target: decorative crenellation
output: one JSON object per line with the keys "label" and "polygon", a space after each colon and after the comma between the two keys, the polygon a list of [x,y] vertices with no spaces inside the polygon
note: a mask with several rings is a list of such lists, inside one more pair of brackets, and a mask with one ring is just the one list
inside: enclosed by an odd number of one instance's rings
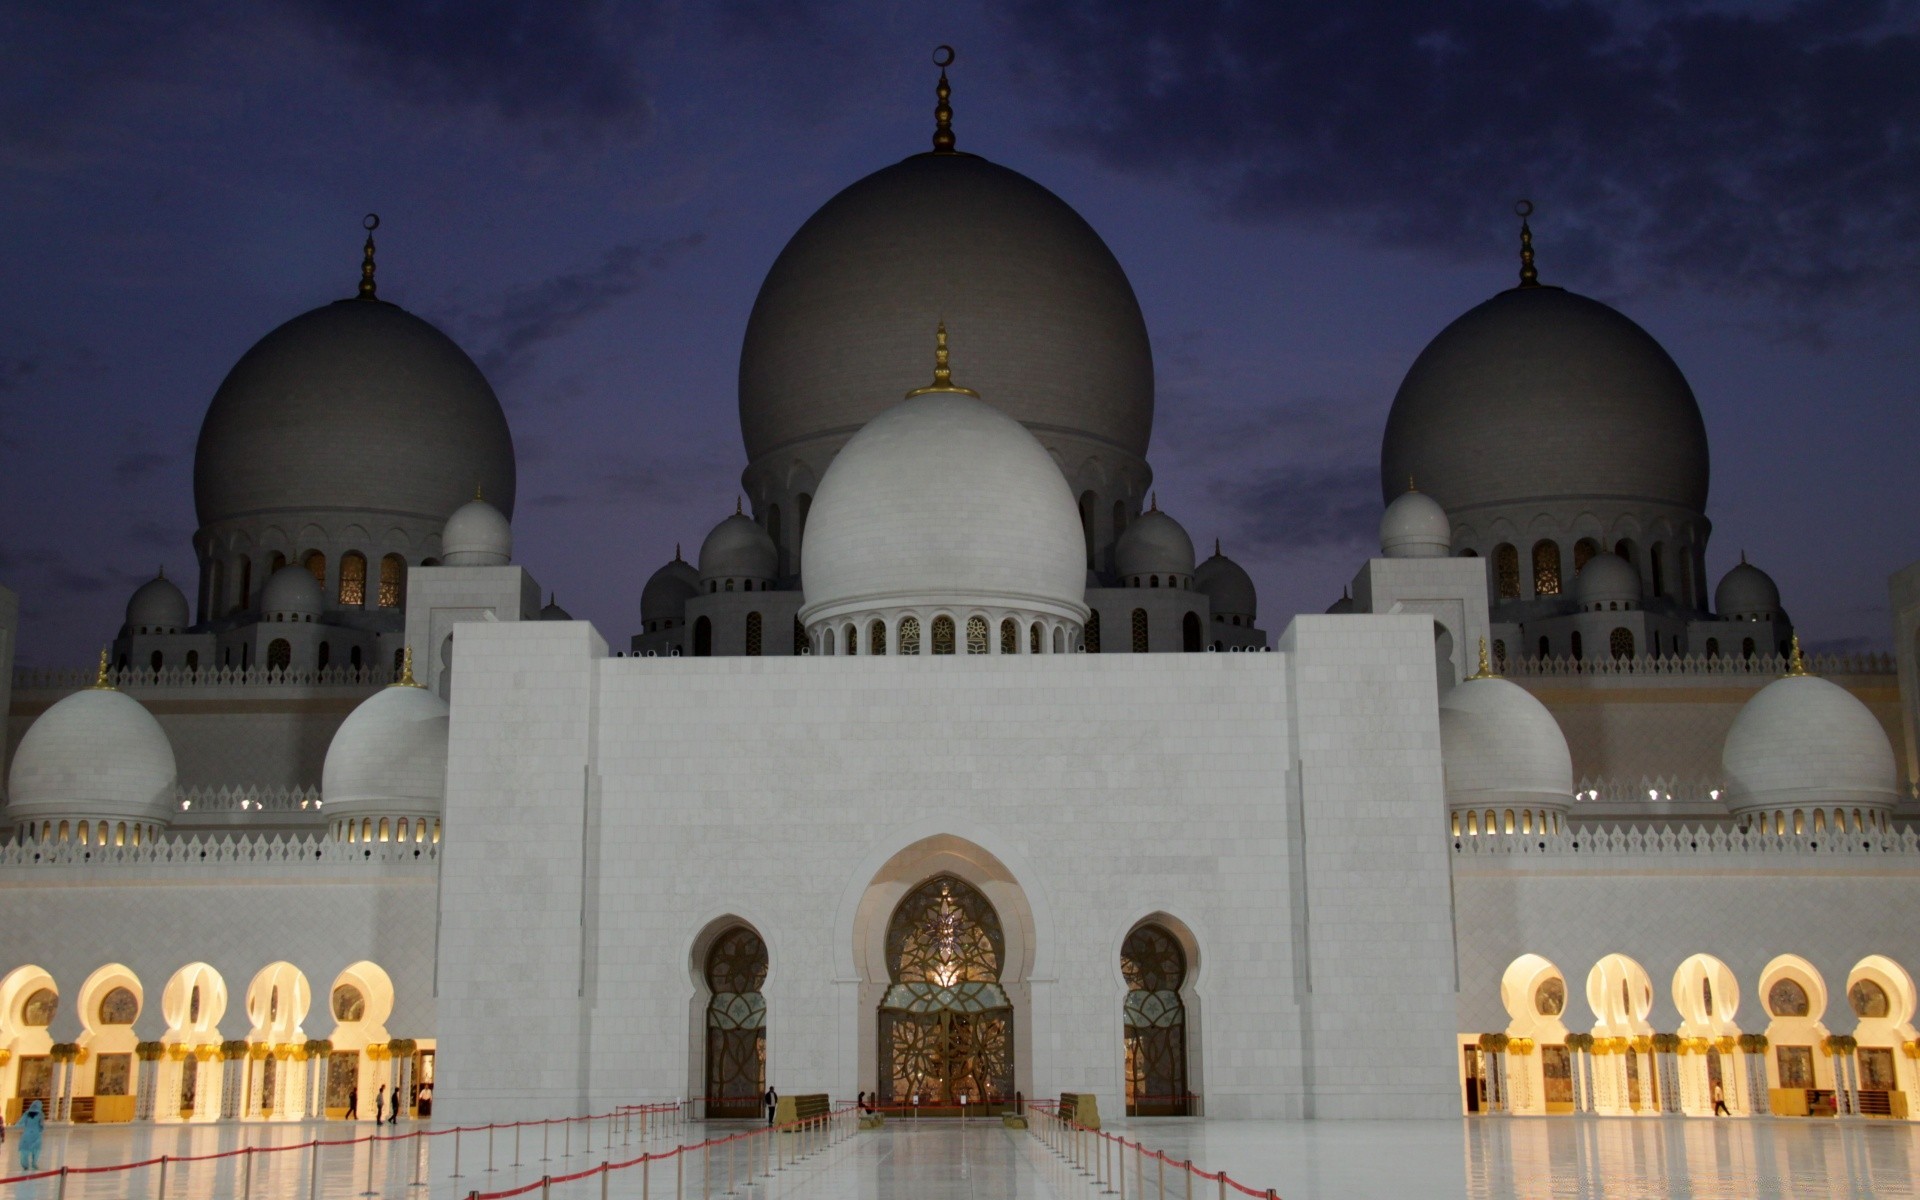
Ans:
{"label": "decorative crenellation", "polygon": [[258,866],[272,864],[325,868],[349,866],[412,866],[428,872],[437,868],[437,845],[429,843],[346,843],[311,835],[215,835],[163,838],[141,846],[109,847],[84,845],[74,842],[15,842],[0,848],[0,868],[86,867],[97,868],[169,866],[192,867]]}
{"label": "decorative crenellation", "polygon": [[[1569,657],[1539,658],[1510,658],[1499,666],[1499,674],[1509,677],[1610,676],[1635,675],[1666,676],[1736,676],[1769,679],[1790,673],[1791,659],[1777,655],[1757,655],[1752,658],[1688,656],[1574,659]],[[1897,666],[1891,653],[1802,655],[1803,672],[1824,675],[1894,674]]]}
{"label": "decorative crenellation", "polygon": [[[275,670],[260,665],[246,668],[226,667],[199,668],[169,667],[156,671],[145,668],[108,669],[105,674],[108,685],[123,690],[183,688],[334,686],[372,689],[393,683],[397,676],[389,666],[331,667],[319,670]],[[101,675],[96,668],[51,668],[17,667],[12,677],[15,693],[26,690],[75,690],[96,686]]]}
{"label": "decorative crenellation", "polygon": [[1724,827],[1694,826],[1643,827],[1627,825],[1597,826],[1589,825],[1559,833],[1495,834],[1452,838],[1454,853],[1460,856],[1521,856],[1563,858],[1629,855],[1692,857],[1707,855],[1778,856],[1832,856],[1861,858],[1920,857],[1920,833],[1911,828],[1890,832],[1808,833],[1779,835]]}

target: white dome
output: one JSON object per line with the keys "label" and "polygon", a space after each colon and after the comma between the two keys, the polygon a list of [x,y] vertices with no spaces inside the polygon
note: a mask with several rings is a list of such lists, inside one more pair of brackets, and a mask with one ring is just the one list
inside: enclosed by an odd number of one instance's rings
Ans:
{"label": "white dome", "polygon": [[1179,523],[1167,514],[1154,508],[1136,518],[1124,531],[1115,546],[1115,571],[1126,582],[1136,576],[1171,575],[1190,578],[1194,572],[1195,551],[1190,537]]}
{"label": "white dome", "polygon": [[660,621],[670,621],[677,625],[685,622],[686,602],[699,593],[699,573],[692,565],[685,562],[676,551],[676,558],[655,571],[643,588],[640,601],[641,618],[644,624]]}
{"label": "white dome", "polygon": [[1380,542],[1383,554],[1389,558],[1447,557],[1451,552],[1451,525],[1445,509],[1430,496],[1410,488],[1398,496],[1387,506],[1380,525]]}
{"label": "white dome", "polygon": [[863,611],[918,606],[998,606],[1085,621],[1085,542],[1073,496],[1052,457],[1019,422],[978,399],[948,390],[913,396],[873,419],[846,444],[822,480],[812,507],[803,547],[804,622]]}
{"label": "white dome", "polygon": [[1631,604],[1642,600],[1640,573],[1630,562],[1610,552],[1599,552],[1592,555],[1578,573],[1573,590],[1575,601],[1580,608],[1587,610],[1612,604]]}
{"label": "white dome", "polygon": [[449,566],[501,566],[510,562],[512,549],[512,535],[509,521],[497,508],[483,499],[476,498],[456,509],[447,519],[442,534],[442,562]]}
{"label": "white dome", "polygon": [[187,599],[181,590],[165,577],[163,569],[155,578],[144,583],[131,595],[126,610],[126,624],[128,632],[175,633],[182,631],[191,624]]}
{"label": "white dome", "polygon": [[775,579],[778,569],[778,552],[769,534],[751,518],[737,512],[717,525],[703,542],[699,555],[699,576],[702,581],[733,579],[771,582]]}
{"label": "white dome", "polygon": [[1215,554],[1197,567],[1194,578],[1195,587],[1210,599],[1212,613],[1253,619],[1257,611],[1257,593],[1251,577],[1239,564],[1221,553],[1216,542]]}
{"label": "white dome", "polygon": [[1440,702],[1440,734],[1448,805],[1459,808],[1509,807],[1514,805],[1547,806],[1563,811],[1572,804],[1573,783],[1571,758],[1565,735],[1548,709],[1525,689],[1503,678],[1478,677],[1465,680],[1450,690]]}
{"label": "white dome", "polygon": [[356,707],[336,731],[324,761],[322,787],[325,810],[328,815],[438,813],[443,809],[448,748],[449,706],[426,688],[402,683],[383,688]]}
{"label": "white dome", "polygon": [[324,597],[319,584],[303,565],[287,565],[274,572],[261,591],[259,609],[262,615],[282,615],[296,617],[319,616],[324,610]]}
{"label": "white dome", "polygon": [[47,709],[27,731],[15,753],[10,772],[8,814],[14,820],[47,817],[113,818],[163,824],[171,819],[175,807],[176,761],[170,742],[156,719],[137,701],[120,691],[98,687],[73,693]]}
{"label": "white dome", "polygon": [[1777,585],[1766,572],[1746,562],[1743,554],[1742,560],[1723,577],[1715,591],[1715,614],[1723,619],[1765,619],[1781,616],[1780,594]]}
{"label": "white dome", "polygon": [[1721,759],[1726,778],[1725,800],[1732,811],[1860,804],[1888,807],[1899,799],[1893,750],[1881,723],[1857,697],[1828,680],[1809,675],[1789,675],[1766,685],[1744,705],[1727,734]]}

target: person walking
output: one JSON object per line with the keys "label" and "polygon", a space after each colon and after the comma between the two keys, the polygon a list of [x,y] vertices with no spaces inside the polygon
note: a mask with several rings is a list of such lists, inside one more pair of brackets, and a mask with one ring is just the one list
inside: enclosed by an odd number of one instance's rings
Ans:
{"label": "person walking", "polygon": [[385,1118],[386,1086],[383,1082],[376,1093],[375,1118],[376,1125],[384,1124]]}
{"label": "person walking", "polygon": [[763,1097],[767,1112],[767,1123],[770,1127],[774,1124],[778,1101],[778,1095],[775,1088],[769,1086]]}
{"label": "person walking", "polygon": [[1712,1091],[1714,1115],[1731,1115],[1726,1103],[1722,1084],[1715,1082]]}
{"label": "person walking", "polygon": [[21,1168],[26,1171],[39,1171],[44,1119],[40,1100],[34,1100],[18,1122],[18,1152]]}
{"label": "person walking", "polygon": [[357,1120],[358,1087],[354,1087],[348,1094],[348,1103],[343,1118],[350,1121]]}
{"label": "person walking", "polygon": [[397,1125],[402,1105],[402,1094],[397,1084],[393,1091],[391,1109],[387,1123],[391,1126]]}

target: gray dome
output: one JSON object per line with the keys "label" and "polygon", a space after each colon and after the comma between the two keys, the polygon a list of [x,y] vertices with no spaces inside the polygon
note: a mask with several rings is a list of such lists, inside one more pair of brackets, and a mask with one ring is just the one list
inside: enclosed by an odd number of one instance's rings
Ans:
{"label": "gray dome", "polygon": [[1831,681],[1810,675],[1788,675],[1761,688],[1741,709],[1725,739],[1722,762],[1727,782],[1726,800],[1732,812],[1836,804],[1890,807],[1899,800],[1897,765],[1887,733],[1871,710],[1854,695]]}
{"label": "gray dome", "polygon": [[515,493],[515,465],[510,433],[498,400],[477,366],[457,345],[429,323],[388,302],[354,299],[329,304],[294,318],[260,339],[235,365],[217,392],[202,424],[195,460],[195,501],[201,525],[262,514],[362,509],[440,522],[480,487],[510,517]]}
{"label": "gray dome", "polygon": [[400,682],[382,689],[358,705],[343,721],[329,745],[323,764],[322,792],[328,815],[439,813],[443,807],[448,756],[449,704],[425,688]]}
{"label": "gray dome", "polygon": [[1257,614],[1257,599],[1255,586],[1249,574],[1237,562],[1221,554],[1216,543],[1215,554],[1198,566],[1194,574],[1195,589],[1209,597],[1212,613],[1253,619]]}
{"label": "gray dome", "polygon": [[1350,595],[1343,592],[1343,596],[1337,600],[1325,610],[1326,615],[1350,615],[1356,613],[1356,606]]}
{"label": "gray dome", "polygon": [[1715,591],[1715,614],[1724,619],[1770,618],[1781,614],[1779,588],[1767,573],[1745,561],[1744,554],[1742,560],[1723,577]]}
{"label": "gray dome", "polygon": [[449,566],[505,566],[511,561],[512,535],[508,519],[491,503],[477,497],[452,512],[442,531],[442,564]]}
{"label": "gray dome", "polygon": [[569,621],[573,619],[568,611],[557,604],[557,595],[550,594],[549,603],[540,610],[540,619],[544,621]]}
{"label": "gray dome", "polygon": [[676,551],[676,558],[655,571],[643,587],[640,602],[642,622],[667,621],[679,624],[684,622],[686,602],[699,593],[699,571],[679,557]]}
{"label": "gray dome", "polygon": [[1440,737],[1448,805],[1472,807],[1515,804],[1546,805],[1565,811],[1573,801],[1572,759],[1564,733],[1548,708],[1523,688],[1505,679],[1484,676],[1469,678],[1450,690],[1440,703]]}
{"label": "gray dome", "polygon": [[1380,542],[1383,554],[1390,558],[1417,557],[1447,557],[1451,551],[1451,529],[1446,510],[1430,496],[1410,488],[1388,503],[1380,528]]}
{"label": "gray dome", "polygon": [[324,597],[319,584],[305,566],[289,565],[278,569],[268,580],[260,593],[259,610],[261,614],[306,617],[318,616],[324,611]]}
{"label": "gray dome", "polygon": [[748,458],[819,436],[849,436],[925,380],[927,331],[943,320],[964,352],[954,364],[970,385],[1040,435],[1059,430],[1110,444],[1138,457],[1146,453],[1153,416],[1153,368],[1146,329],[1132,287],[1104,241],[1073,209],[1042,186],[1015,172],[969,154],[922,154],[875,172],[833,197],[800,228],[772,266],[758,295],[746,331],[740,366],[740,417]]}
{"label": "gray dome", "polygon": [[1164,575],[1191,577],[1194,572],[1195,551],[1190,537],[1178,522],[1156,508],[1140,515],[1122,533],[1115,547],[1115,566],[1117,574],[1128,580],[1135,576]]}
{"label": "gray dome", "polygon": [[1707,497],[1709,453],[1701,412],[1681,371],[1657,341],[1627,317],[1605,304],[1550,286],[1504,291],[1452,322],[1418,356],[1395,397],[1382,443],[1382,499],[1392,501],[1411,477],[1457,519],[1467,509],[1566,499],[1652,502],[1701,513]]}
{"label": "gray dome", "polygon": [[166,578],[163,570],[154,578],[141,585],[130,597],[126,610],[126,626],[130,632],[172,633],[182,631],[191,623],[187,599],[177,585]]}
{"label": "gray dome", "polygon": [[1600,552],[1592,555],[1578,573],[1573,590],[1576,605],[1584,609],[1592,609],[1596,606],[1638,602],[1642,596],[1641,580],[1638,570],[1624,559],[1610,552]]}
{"label": "gray dome", "polygon": [[729,579],[772,581],[777,575],[778,552],[769,534],[751,518],[737,512],[717,525],[703,542],[699,555],[699,576],[702,581]]}
{"label": "gray dome", "polygon": [[46,816],[129,819],[166,824],[175,809],[176,760],[169,739],[153,715],[134,698],[108,687],[94,687],[73,693],[51,706],[32,723],[15,751],[9,775],[8,815],[18,821]]}

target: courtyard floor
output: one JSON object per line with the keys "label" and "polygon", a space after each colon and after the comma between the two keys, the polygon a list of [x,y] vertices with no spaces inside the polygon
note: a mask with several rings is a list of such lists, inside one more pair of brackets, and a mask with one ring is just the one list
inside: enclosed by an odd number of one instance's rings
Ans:
{"label": "courtyard floor", "polygon": [[[1890,1122],[1772,1119],[1523,1119],[1289,1123],[1171,1119],[1108,1122],[1108,1129],[1258,1188],[1272,1187],[1286,1200],[1409,1200],[1417,1198],[1636,1200],[1640,1198],[1865,1197],[1920,1200],[1920,1127]],[[731,1170],[736,1200],[968,1200],[1044,1198],[1083,1200],[1101,1193],[1031,1135],[988,1123],[895,1122],[885,1130],[859,1133],[767,1176],[762,1156],[736,1153]],[[490,1172],[485,1134],[462,1135],[460,1176],[455,1179],[451,1136],[379,1144],[372,1155],[371,1194],[396,1200],[448,1200],[507,1191],[538,1181],[673,1148],[678,1138],[632,1139],[562,1157],[562,1136],[555,1130],[542,1163],[540,1133],[523,1129],[517,1168],[510,1132],[496,1131]],[[41,1166],[79,1169],[144,1159],[364,1136],[369,1127],[331,1124],[62,1127],[49,1129]],[[217,1200],[245,1196],[262,1200],[348,1200],[369,1195],[368,1146],[322,1147],[316,1188],[310,1150],[254,1155],[250,1173],[240,1158],[169,1166],[166,1199]],[[66,1200],[159,1197],[156,1169],[68,1176]],[[609,1174],[606,1195],[664,1200],[677,1194],[672,1160]],[[727,1195],[729,1175],[725,1154],[686,1154],[678,1187],[686,1198]],[[0,1200],[55,1200],[59,1179],[0,1186]],[[598,1175],[552,1186],[551,1200],[590,1200],[603,1194]],[[685,1141],[751,1129],[745,1122],[685,1126]],[[1148,1160],[1144,1200],[1157,1200],[1158,1169]],[[1188,1196],[1177,1171],[1168,1171],[1167,1196]],[[1193,1195],[1214,1200],[1218,1185],[1196,1184]],[[1138,1195],[1135,1170],[1129,1167],[1126,1194]],[[5,1165],[17,1170],[11,1129]],[[710,1190],[702,1190],[703,1167],[712,1171]]]}

